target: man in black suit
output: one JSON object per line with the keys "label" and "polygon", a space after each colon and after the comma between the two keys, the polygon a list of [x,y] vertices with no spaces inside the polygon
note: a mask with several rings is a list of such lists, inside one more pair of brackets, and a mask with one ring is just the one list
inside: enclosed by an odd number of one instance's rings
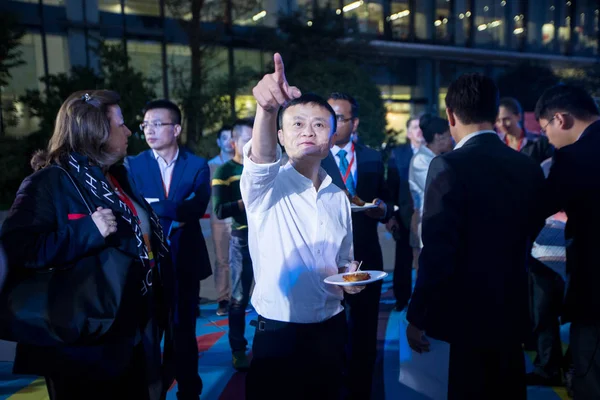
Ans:
{"label": "man in black suit", "polygon": [[536,234],[542,226],[536,217],[544,181],[543,173],[536,161],[505,146],[493,129],[499,102],[498,89],[490,78],[477,74],[465,74],[449,85],[446,101],[446,111],[451,133],[457,144],[455,150],[435,158],[431,163],[427,180],[422,228],[423,247],[420,258],[419,274],[407,313],[407,339],[415,352],[429,351],[429,343],[424,335],[450,343],[448,400],[507,398],[513,400],[526,399],[525,364],[521,345],[528,332],[528,281],[526,261]]}
{"label": "man in black suit", "polygon": [[398,205],[399,209],[388,223],[387,228],[392,234],[396,242],[396,249],[393,282],[393,290],[396,301],[395,310],[402,311],[408,304],[412,290],[413,249],[410,244],[411,225],[414,209],[414,205],[410,193],[408,179],[410,164],[413,155],[417,152],[424,141],[421,129],[419,116],[411,116],[407,123],[407,143],[393,149],[388,162],[387,184],[391,194],[393,203]]}
{"label": "man in black suit", "polygon": [[[353,229],[354,259],[363,262],[361,270],[383,270],[383,259],[377,229],[379,222],[386,222],[391,216],[393,205],[384,203],[390,199],[386,188],[384,166],[380,153],[352,141],[352,134],[357,131],[359,123],[357,102],[351,96],[341,93],[332,93],[328,101],[336,113],[337,123],[336,142],[331,151],[332,156],[325,159],[321,164],[336,183],[343,189],[365,201],[372,201],[378,208],[353,213],[352,217]],[[346,377],[347,387],[347,398],[364,400],[371,398],[372,379],[377,353],[377,332],[379,305],[382,282],[368,284],[361,293],[344,298],[348,322],[348,343],[347,347],[348,365]]]}
{"label": "man in black suit", "polygon": [[567,215],[565,234],[567,241],[567,287],[563,310],[563,322],[571,321],[570,344],[574,367],[573,386],[575,399],[600,399],[600,263],[598,259],[598,244],[600,240],[600,179],[600,164],[597,159],[600,152],[600,112],[592,97],[583,89],[566,85],[559,85],[549,89],[541,96],[536,106],[535,115],[550,141],[557,148],[544,193],[544,218],[564,209]]}

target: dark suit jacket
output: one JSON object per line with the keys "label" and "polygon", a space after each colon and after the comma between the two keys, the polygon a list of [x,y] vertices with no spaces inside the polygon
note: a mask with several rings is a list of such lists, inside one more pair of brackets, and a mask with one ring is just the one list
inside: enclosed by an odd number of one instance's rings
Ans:
{"label": "dark suit jacket", "polygon": [[545,189],[545,217],[562,210],[567,213],[568,219],[565,231],[567,242],[567,287],[563,315],[564,321],[600,321],[600,265],[598,251],[600,247],[600,166],[598,159],[600,152],[600,120],[588,127],[577,142],[556,151]]}
{"label": "dark suit jacket", "polygon": [[548,159],[552,157],[554,153],[554,148],[549,142],[548,138],[545,136],[532,133],[526,131],[527,144],[521,149],[521,153],[529,156],[535,160],[539,164]]}
{"label": "dark suit jacket", "polygon": [[397,147],[392,150],[391,155],[388,161],[387,182],[392,198],[392,202],[400,208],[395,214],[396,218],[401,222],[405,229],[405,236],[407,236],[410,229],[410,224],[414,209],[413,201],[410,192],[408,178],[411,160],[414,154],[410,143],[408,143]]}
{"label": "dark suit jacket", "polygon": [[[145,151],[136,156],[126,158],[125,163],[137,188],[145,198],[159,198],[158,202],[150,203],[159,217],[166,235],[170,235],[171,251],[175,268],[190,268],[191,272],[197,274],[200,280],[205,279],[212,274],[208,253],[199,221],[205,212],[210,198],[210,173],[207,161],[189,152],[181,149],[174,168],[168,197],[166,197],[158,164],[151,150]],[[186,223],[182,228],[170,229],[174,221]]]}
{"label": "dark suit jacket", "polygon": [[437,157],[431,163],[427,180],[422,231],[424,247],[421,254],[419,273],[407,315],[409,321],[432,337],[450,342],[482,347],[494,347],[503,343],[521,343],[528,331],[528,282],[526,261],[530,252],[532,243],[540,226],[536,213],[541,196],[544,179],[541,167],[532,159],[509,148],[494,134],[483,134],[472,138],[461,148]]}
{"label": "dark suit jacket", "polygon": [[[355,145],[357,169],[357,196],[368,203],[377,197],[387,204],[387,212],[382,222],[388,221],[394,211],[386,184],[384,167],[381,155],[378,151],[368,148],[360,144]],[[362,270],[383,270],[383,260],[377,228],[379,221],[369,217],[363,212],[353,212],[352,217],[353,225],[354,259],[363,262]],[[332,178],[334,184],[341,188],[346,190],[339,168],[334,157],[331,153],[322,162],[322,166]]]}

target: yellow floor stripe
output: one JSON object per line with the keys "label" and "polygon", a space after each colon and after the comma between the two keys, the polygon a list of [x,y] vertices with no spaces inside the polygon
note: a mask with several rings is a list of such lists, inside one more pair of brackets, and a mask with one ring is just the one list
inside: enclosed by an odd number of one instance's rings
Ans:
{"label": "yellow floor stripe", "polygon": [[49,398],[44,378],[38,378],[33,382],[29,385],[8,398],[8,400],[49,400]]}

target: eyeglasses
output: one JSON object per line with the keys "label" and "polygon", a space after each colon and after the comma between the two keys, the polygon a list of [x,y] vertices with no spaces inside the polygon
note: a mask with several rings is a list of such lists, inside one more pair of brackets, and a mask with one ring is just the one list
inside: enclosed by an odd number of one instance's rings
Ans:
{"label": "eyeglasses", "polygon": [[544,127],[540,129],[541,133],[541,134],[546,135],[546,130],[547,128],[556,117],[557,116],[553,116],[545,125]]}
{"label": "eyeglasses", "polygon": [[160,121],[156,121],[154,122],[144,122],[139,125],[140,129],[144,131],[149,127],[154,127],[152,128],[158,129],[162,127],[163,126],[167,126],[171,125],[173,126],[178,124],[172,123],[164,123]]}
{"label": "eyeglasses", "polygon": [[344,115],[337,115],[336,118],[338,123],[344,123],[354,119],[353,117],[347,118],[344,117]]}

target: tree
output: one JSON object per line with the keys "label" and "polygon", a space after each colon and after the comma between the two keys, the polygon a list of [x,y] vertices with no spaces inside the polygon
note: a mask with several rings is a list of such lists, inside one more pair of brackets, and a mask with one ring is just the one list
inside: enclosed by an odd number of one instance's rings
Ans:
{"label": "tree", "polygon": [[25,32],[23,28],[19,26],[15,16],[7,12],[3,12],[0,16],[0,136],[4,136],[5,132],[5,125],[4,112],[6,110],[9,117],[9,125],[16,123],[14,110],[14,102],[12,101],[5,104],[2,101],[2,87],[7,86],[12,76],[10,70],[24,64],[22,58],[22,51],[17,49]]}
{"label": "tree", "polygon": [[570,69],[559,71],[558,74],[561,79],[564,83],[572,84],[580,86],[586,89],[592,96],[596,98],[600,97],[600,64],[596,63],[583,68]]}
{"label": "tree", "polygon": [[304,92],[309,91],[327,98],[334,91],[345,92],[353,96],[359,104],[359,136],[364,143],[375,148],[380,148],[385,139],[386,111],[379,88],[372,80],[366,68],[384,63],[385,59],[380,56],[363,39],[344,36],[341,28],[343,20],[333,9],[326,7],[317,10],[313,13],[310,26],[304,22],[301,13],[280,18],[279,24],[281,35],[270,39],[270,48],[281,53],[285,63],[287,80]]}
{"label": "tree", "polygon": [[527,63],[522,63],[498,77],[497,82],[502,97],[513,97],[520,102],[524,111],[534,111],[538,99],[546,89],[558,83],[559,79],[550,68]]}
{"label": "tree", "polygon": [[[49,139],[54,128],[54,122],[60,106],[69,95],[76,91],[87,89],[109,89],[118,92],[122,98],[120,104],[126,124],[134,133],[141,119],[141,114],[145,104],[156,96],[152,86],[157,82],[153,79],[146,77],[140,72],[131,67],[131,62],[122,44],[110,46],[100,45],[95,49],[99,55],[101,67],[99,73],[92,68],[81,66],[73,66],[69,72],[49,75],[40,79],[46,86],[46,91],[43,93],[38,90],[27,90],[26,94],[20,99],[29,109],[32,116],[40,119],[40,129]],[[135,153],[143,143],[139,134],[131,140],[130,151]]]}
{"label": "tree", "polygon": [[[180,77],[175,79],[174,92],[181,102],[185,120],[184,127],[187,133],[187,141],[192,147],[196,147],[206,128],[212,127],[224,119],[229,119],[233,117],[229,111],[229,118],[225,117],[227,110],[225,106],[229,103],[229,110],[233,109],[232,101],[243,77],[237,70],[232,78],[221,78],[211,79],[208,72],[216,67],[214,60],[215,44],[224,36],[231,36],[233,13],[243,14],[253,9],[260,3],[256,0],[234,0],[218,1],[196,0],[166,0],[165,4],[173,16],[178,19],[181,26],[187,36],[191,54],[189,67],[177,66],[176,74]],[[210,32],[206,28],[205,21],[217,22],[212,25]],[[232,49],[230,48],[228,69],[232,72],[231,55]],[[225,86],[229,91],[219,92]],[[229,94],[229,99],[224,96]]]}

